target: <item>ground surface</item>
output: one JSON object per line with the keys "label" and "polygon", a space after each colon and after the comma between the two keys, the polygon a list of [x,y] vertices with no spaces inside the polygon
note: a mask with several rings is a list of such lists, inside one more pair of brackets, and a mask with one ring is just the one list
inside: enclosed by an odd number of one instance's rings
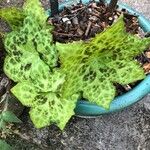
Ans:
{"label": "ground surface", "polygon": [[[30,121],[29,116],[24,116],[23,120],[28,120],[20,126],[20,139],[18,136],[12,137],[12,136],[7,140],[9,143],[14,145],[16,150],[42,150],[40,149],[47,150],[149,150],[150,148],[150,95],[144,98],[138,103],[133,106],[126,109],[120,112],[108,115],[101,116],[97,118],[93,119],[85,119],[73,117],[68,124],[64,132],[62,133],[54,126],[49,127],[39,130],[35,129]],[[137,10],[138,10],[147,16],[147,18],[150,18],[150,11],[149,13],[150,5],[150,0],[119,0],[125,2],[132,6]],[[6,4],[6,0],[1,0],[0,7],[2,7],[11,5],[22,6],[22,0],[9,0],[10,2]],[[43,0],[43,4],[48,4],[47,0]]]}

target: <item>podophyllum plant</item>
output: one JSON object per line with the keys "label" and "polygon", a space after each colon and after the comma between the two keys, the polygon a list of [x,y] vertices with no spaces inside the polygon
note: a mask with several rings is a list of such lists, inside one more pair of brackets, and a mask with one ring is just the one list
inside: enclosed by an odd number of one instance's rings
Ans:
{"label": "podophyllum plant", "polygon": [[[150,44],[150,38],[145,39],[141,39],[126,32],[122,15],[118,20],[118,21],[101,33],[96,35],[97,36],[88,42],[82,41],[64,44],[60,43],[53,44],[52,31],[53,27],[47,25],[46,22],[47,17],[39,1],[37,0],[27,0],[24,6],[24,10],[23,10],[25,17],[22,25],[19,29],[8,34],[5,39],[5,47],[7,52],[7,56],[5,60],[4,70],[8,77],[17,83],[11,90],[14,95],[20,100],[23,105],[30,107],[30,116],[37,129],[54,123],[61,129],[64,129],[65,125],[74,113],[74,109],[77,101],[82,96],[92,102],[96,103],[104,108],[109,109],[109,106],[115,95],[115,88],[112,83],[127,84],[144,78],[145,76],[144,72],[138,63],[133,58],[145,50]],[[58,59],[60,62],[60,67],[57,66]]]}
{"label": "podophyllum plant", "polygon": [[18,28],[18,27],[23,25],[23,21],[25,17],[25,15],[22,9],[21,9],[14,7],[7,7],[9,8],[4,8],[0,9],[0,18],[5,19],[13,30],[19,29]]}

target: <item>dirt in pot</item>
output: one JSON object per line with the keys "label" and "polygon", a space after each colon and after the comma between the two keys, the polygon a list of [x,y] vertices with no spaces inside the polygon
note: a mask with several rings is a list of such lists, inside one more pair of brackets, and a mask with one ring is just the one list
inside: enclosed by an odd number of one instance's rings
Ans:
{"label": "dirt in pot", "polygon": [[[112,12],[110,13],[109,9],[107,4],[100,0],[99,2],[90,1],[88,4],[84,4],[81,2],[76,5],[72,5],[71,7],[65,7],[60,13],[60,14],[52,18],[48,18],[48,23],[54,25],[54,28],[55,27],[53,32],[54,40],[60,42],[65,43],[75,41],[84,40],[88,40],[93,37],[98,33],[100,33],[106,29],[107,27],[112,25],[118,19],[121,14],[123,14],[126,28],[126,31],[132,34],[136,35],[140,37],[149,37],[150,35],[145,33],[144,32],[140,27],[138,20],[138,16],[130,14],[126,9],[119,10],[118,7]],[[143,53],[137,57],[136,56],[135,60],[139,61],[141,65],[145,71],[145,75],[150,73],[150,48]],[[128,85],[123,86],[119,84],[115,84],[115,85],[117,89],[117,95],[121,95],[126,92],[130,90],[138,84],[138,81],[137,83],[133,83]]]}

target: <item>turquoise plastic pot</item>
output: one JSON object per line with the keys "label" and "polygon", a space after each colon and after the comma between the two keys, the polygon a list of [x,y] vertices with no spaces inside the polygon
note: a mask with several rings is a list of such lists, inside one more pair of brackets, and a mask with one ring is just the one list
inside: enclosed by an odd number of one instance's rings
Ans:
{"label": "turquoise plastic pot", "polygon": [[[150,93],[150,75],[147,75],[147,77],[133,89],[130,91],[126,93],[121,96],[116,97],[112,102],[109,110],[105,110],[105,109],[95,104],[85,101],[82,100],[78,101],[75,111],[76,115],[84,117],[95,116],[99,116],[99,115],[113,112],[121,110],[137,102],[143,98],[143,97],[149,93]],[[150,32],[150,21],[146,19],[143,15],[126,5],[124,4],[120,4],[120,3],[118,4],[120,8],[124,8],[128,10],[131,14],[134,14],[139,16],[139,21],[142,28],[145,32]],[[69,6],[69,5],[73,4],[73,1],[67,1],[69,2],[65,2],[60,5],[60,9],[61,9],[65,6]],[[83,3],[85,3],[89,2],[89,0],[82,0]],[[107,2],[109,2],[108,0]]]}

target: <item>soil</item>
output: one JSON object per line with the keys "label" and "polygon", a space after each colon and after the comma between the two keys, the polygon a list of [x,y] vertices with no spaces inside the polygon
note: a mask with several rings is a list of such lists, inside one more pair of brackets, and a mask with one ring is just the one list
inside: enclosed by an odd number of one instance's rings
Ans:
{"label": "soil", "polygon": [[75,41],[83,40],[87,40],[93,37],[98,33],[100,33],[109,26],[110,26],[118,19],[121,14],[124,14],[124,19],[126,27],[126,31],[135,34],[141,35],[139,28],[138,17],[133,15],[131,15],[125,10],[120,10],[116,9],[112,12],[109,11],[109,7],[102,1],[96,3],[91,1],[88,5],[83,5],[85,4],[79,3],[77,5],[70,7],[65,7],[61,13],[53,18],[49,18],[48,22],[51,24],[55,26],[55,28],[53,32],[54,38],[54,40],[65,43]]}
{"label": "soil", "polygon": [[[9,144],[13,146],[15,150],[94,150],[92,149],[99,150],[121,150],[119,149],[126,150],[134,150],[141,149],[150,150],[150,116],[150,97],[145,97],[145,99],[135,105],[120,112],[108,115],[104,115],[96,118],[91,119],[89,118],[85,119],[76,117],[72,117],[68,124],[62,133],[56,126],[47,127],[42,129],[35,129],[28,115],[28,108],[25,109],[20,117],[23,122],[22,124],[12,126],[13,132],[7,135],[6,140]],[[150,51],[147,51],[137,58],[140,63],[144,64],[143,68],[149,68],[147,58],[149,59]],[[4,0],[0,4],[1,8],[5,6],[14,6],[21,7],[23,3],[23,0],[13,0],[8,3]],[[123,93],[127,91],[126,89],[131,89],[128,86],[124,87],[119,87],[120,93],[123,92]],[[48,0],[42,0],[43,4],[48,8]],[[150,0],[144,0],[144,6],[146,7]],[[3,59],[5,54],[2,52],[0,55],[4,56],[0,58]],[[2,62],[0,64],[2,67]],[[1,72],[3,76],[5,75]],[[84,36],[83,40],[84,39],[86,40]],[[2,24],[1,20],[0,24]],[[135,1],[132,2],[135,3]],[[1,71],[2,70],[0,66]]]}

